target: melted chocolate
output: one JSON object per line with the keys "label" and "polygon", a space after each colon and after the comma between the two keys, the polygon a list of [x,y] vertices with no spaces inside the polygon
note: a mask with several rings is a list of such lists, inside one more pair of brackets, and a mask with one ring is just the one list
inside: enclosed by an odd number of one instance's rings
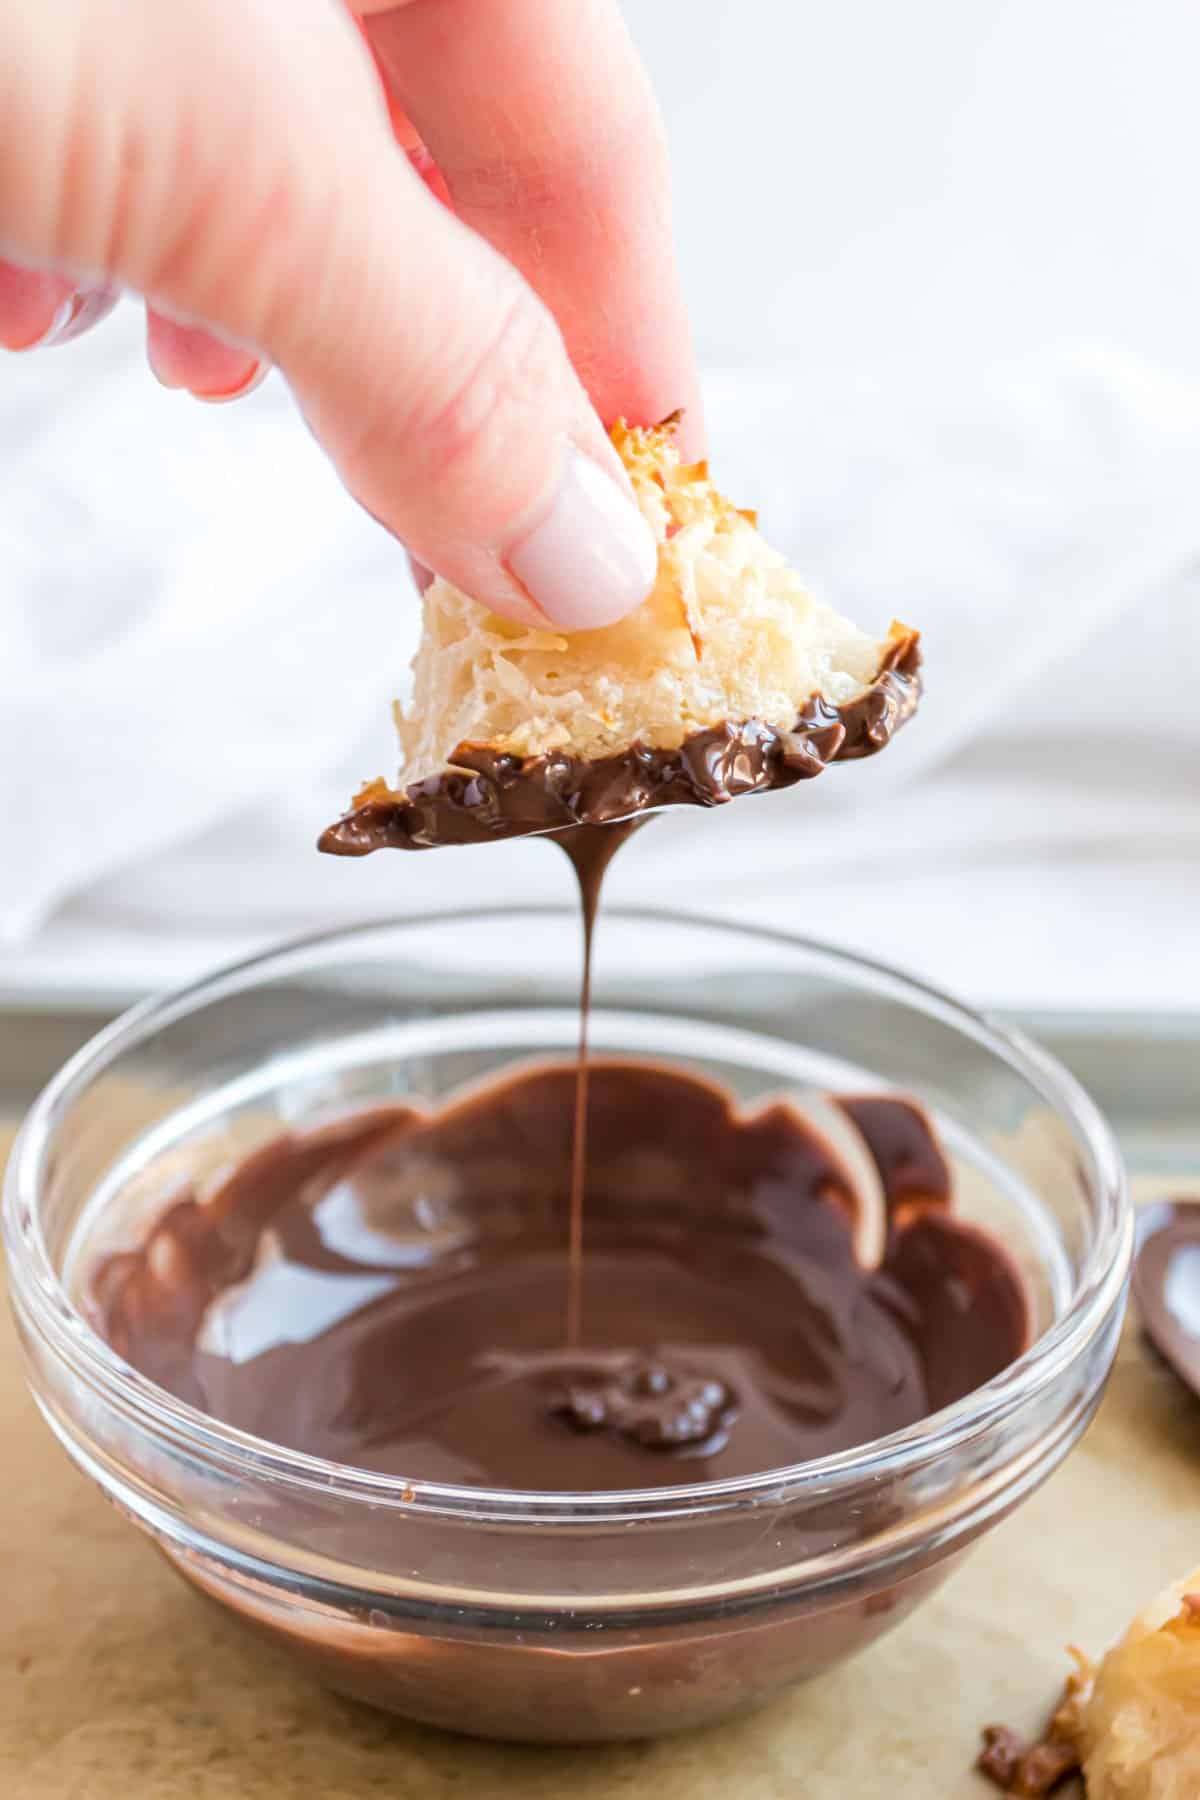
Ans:
{"label": "melted chocolate", "polygon": [[653,749],[636,742],[619,754],[591,760],[557,752],[523,759],[480,744],[458,744],[445,769],[398,792],[377,781],[364,790],[351,810],[322,834],[318,848],[334,855],[363,856],[381,848],[417,850],[563,830],[574,825],[609,825],[648,810],[673,805],[716,806],[746,794],[788,787],[819,774],[830,762],[864,758],[881,750],[915,710],[920,694],[920,655],[916,632],[897,632],[889,642],[877,677],[860,697],[839,707],[817,694],[804,705],[791,732],[752,719],[726,722],[692,733],[677,750]]}
{"label": "melted chocolate", "polygon": [[583,933],[583,946],[570,1197],[566,1329],[566,1342],[570,1347],[579,1344],[582,1328],[582,1284],[584,1201],[586,1182],[588,1125],[588,1042],[591,1002],[593,942],[604,873],[619,848],[644,820],[636,818],[608,826],[577,826],[556,835],[574,870],[579,888]]}
{"label": "melted chocolate", "polygon": [[567,1383],[562,1404],[555,1411],[578,1430],[612,1429],[647,1447],[703,1446],[709,1456],[721,1447],[737,1413],[736,1395],[719,1380],[701,1375],[672,1371],[660,1363],[645,1361]]}
{"label": "melted chocolate", "polygon": [[1138,1251],[1134,1266],[1132,1285],[1143,1327],[1154,1345],[1183,1381],[1200,1396],[1200,1199],[1180,1199],[1160,1202],[1145,1209],[1138,1218]]}
{"label": "melted chocolate", "polygon": [[837,1104],[862,1134],[881,1177],[891,1220],[907,1222],[917,1211],[929,1207],[940,1209],[947,1207],[953,1190],[950,1169],[922,1108],[914,1102],[879,1096],[838,1096]]}
{"label": "melted chocolate", "polygon": [[895,1156],[876,1147],[906,1143],[920,1165],[945,1168],[926,1116],[906,1101],[872,1099],[867,1149],[879,1159],[891,1222],[883,1265],[865,1269],[853,1249],[864,1205],[847,1166],[798,1112],[782,1102],[742,1114],[724,1090],[669,1066],[602,1061],[592,1066],[589,1097],[588,1252],[580,1277],[587,1339],[563,1346],[562,1316],[577,1087],[574,1065],[549,1065],[505,1078],[429,1114],[394,1103],[313,1130],[284,1133],[247,1157],[208,1193],[179,1192],[139,1246],[96,1266],[89,1287],[101,1331],[147,1377],[220,1419],[292,1448],[403,1476],[566,1491],[630,1488],[755,1473],[861,1443],[908,1424],[1006,1367],[1028,1341],[1028,1312],[1021,1280],[1002,1248],[953,1216],[949,1182],[913,1213],[896,1197]]}

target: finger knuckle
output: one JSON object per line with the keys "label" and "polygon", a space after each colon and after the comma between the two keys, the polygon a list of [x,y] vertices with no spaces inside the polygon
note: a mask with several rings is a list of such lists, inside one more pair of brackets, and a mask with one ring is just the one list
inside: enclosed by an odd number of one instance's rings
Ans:
{"label": "finger knuckle", "polygon": [[484,339],[453,359],[416,424],[428,463],[443,477],[462,472],[464,468],[504,458],[536,407],[546,405],[547,396],[559,387],[565,353],[558,330],[543,303],[522,283],[515,283],[499,301]]}

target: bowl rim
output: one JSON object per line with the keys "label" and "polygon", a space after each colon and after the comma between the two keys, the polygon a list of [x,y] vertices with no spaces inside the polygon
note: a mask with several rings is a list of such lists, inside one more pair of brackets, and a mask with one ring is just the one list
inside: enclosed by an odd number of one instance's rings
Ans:
{"label": "bowl rim", "polygon": [[670,1518],[809,1495],[831,1501],[844,1487],[894,1478],[950,1455],[1031,1404],[1088,1350],[1122,1300],[1131,1265],[1134,1220],[1123,1161],[1110,1126],[1079,1081],[1033,1038],[888,963],[791,931],[681,909],[607,905],[601,918],[684,927],[783,947],[858,980],[887,985],[898,998],[979,1042],[1022,1076],[1067,1124],[1090,1158],[1096,1232],[1072,1299],[1060,1317],[1008,1368],[956,1402],[887,1436],[820,1458],[734,1478],[650,1488],[572,1492],[484,1487],[386,1475],[287,1448],[218,1421],[160,1388],[118,1356],[77,1309],[55,1271],[40,1223],[37,1201],[58,1117],[114,1059],[190,1011],[251,985],[305,955],[381,934],[494,919],[578,916],[563,903],[510,903],[381,916],[287,939],[131,1007],[87,1041],[44,1087],[22,1121],[8,1159],[1,1219],[9,1267],[10,1297],[19,1319],[84,1388],[134,1422],[212,1468],[368,1504],[465,1519],[575,1524]]}

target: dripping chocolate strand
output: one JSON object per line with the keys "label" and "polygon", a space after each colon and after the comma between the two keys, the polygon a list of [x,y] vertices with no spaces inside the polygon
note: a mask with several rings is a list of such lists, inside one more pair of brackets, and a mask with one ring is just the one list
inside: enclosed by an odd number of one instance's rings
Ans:
{"label": "dripping chocolate strand", "polygon": [[569,1348],[578,1347],[582,1338],[583,1221],[587,1160],[588,1059],[593,943],[603,877],[615,853],[644,820],[633,819],[609,826],[579,826],[556,836],[575,870],[580,895],[583,947],[573,1124],[568,1237],[568,1276],[564,1340]]}

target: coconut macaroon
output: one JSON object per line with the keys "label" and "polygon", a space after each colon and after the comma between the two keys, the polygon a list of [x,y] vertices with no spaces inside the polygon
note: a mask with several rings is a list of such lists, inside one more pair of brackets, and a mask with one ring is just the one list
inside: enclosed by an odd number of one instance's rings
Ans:
{"label": "coconut macaroon", "polygon": [[1012,1795],[1048,1794],[1066,1775],[1082,1768],[1088,1800],[1195,1800],[1200,1794],[1200,1571],[1199,1567],[1158,1595],[1095,1669],[1080,1652],[1074,1652],[1077,1665],[1042,1743],[1026,1749],[1003,1727],[988,1728],[979,1767]]}
{"label": "coconut macaroon", "polygon": [[1123,1638],[1101,1662],[1081,1713],[1079,1739],[1089,1800],[1195,1800],[1200,1794],[1200,1571],[1199,1567],[1164,1592],[1133,1623]]}
{"label": "coconut macaroon", "polygon": [[758,530],[755,515],[732,506],[712,485],[706,463],[681,463],[672,420],[649,430],[616,425],[611,435],[659,547],[657,578],[649,597],[630,616],[604,629],[574,634],[516,624],[489,611],[441,578],[427,589],[410,706],[396,708],[403,786],[374,781],[357,796],[350,813],[322,837],[322,849],[359,855],[383,845],[412,848],[614,821],[658,805],[712,804],[816,775],[828,762],[867,755],[881,748],[915,707],[919,691],[917,633],[895,624],[884,639],[874,638],[814,598]]}

